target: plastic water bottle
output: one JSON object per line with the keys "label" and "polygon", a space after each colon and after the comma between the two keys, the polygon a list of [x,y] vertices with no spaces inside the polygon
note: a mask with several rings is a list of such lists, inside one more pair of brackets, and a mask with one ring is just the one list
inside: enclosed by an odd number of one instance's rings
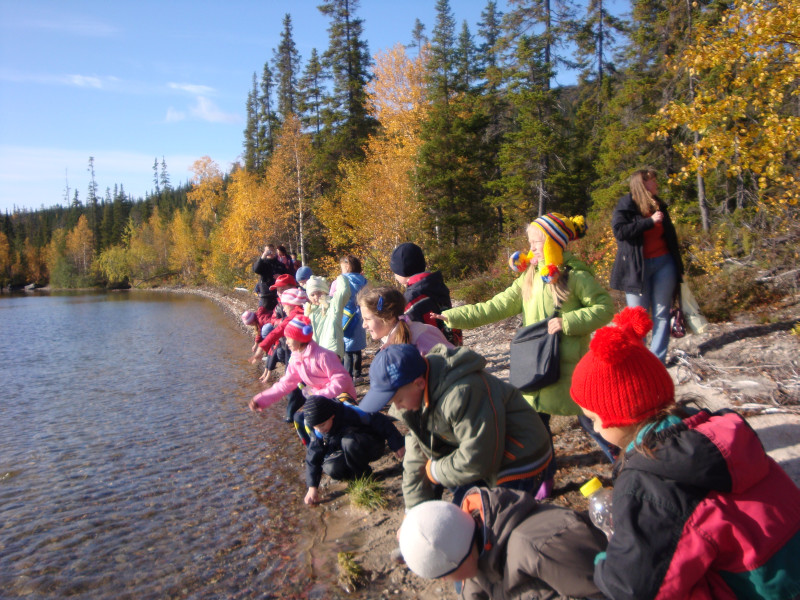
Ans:
{"label": "plastic water bottle", "polygon": [[595,477],[590,480],[580,488],[581,493],[589,500],[589,515],[591,520],[596,527],[605,533],[609,539],[613,536],[612,502],[612,490],[607,488],[603,488],[602,484],[599,479]]}

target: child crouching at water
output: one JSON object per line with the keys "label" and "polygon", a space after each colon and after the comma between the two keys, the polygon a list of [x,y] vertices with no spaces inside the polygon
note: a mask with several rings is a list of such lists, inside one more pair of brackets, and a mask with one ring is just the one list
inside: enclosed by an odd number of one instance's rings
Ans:
{"label": "child crouching at water", "polygon": [[297,315],[291,319],[282,332],[286,338],[291,354],[286,370],[281,379],[269,388],[254,396],[249,404],[250,409],[259,411],[270,406],[297,387],[300,382],[305,382],[308,393],[333,398],[345,393],[355,400],[357,396],[353,381],[336,354],[319,346],[312,338],[312,328],[310,320],[305,315]]}
{"label": "child crouching at water", "polygon": [[594,582],[607,597],[615,600],[661,598],[746,598],[785,599],[800,597],[800,491],[780,466],[766,454],[756,433],[741,416],[731,411],[688,410],[675,404],[673,380],[660,360],[641,343],[653,324],[644,308],[625,308],[614,320],[616,325],[597,330],[588,351],[575,368],[570,389],[572,397],[594,424],[595,430],[609,442],[625,450],[615,467],[612,516],[613,530],[606,553],[596,557]]}

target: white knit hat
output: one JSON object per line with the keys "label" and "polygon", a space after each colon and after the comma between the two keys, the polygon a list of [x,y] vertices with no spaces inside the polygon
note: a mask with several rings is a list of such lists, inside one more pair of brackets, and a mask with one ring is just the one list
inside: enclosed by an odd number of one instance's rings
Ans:
{"label": "white knit hat", "polygon": [[471,516],[452,503],[438,500],[421,503],[409,510],[401,526],[399,540],[401,553],[407,565],[415,574],[427,579],[435,579],[446,576],[458,569],[471,552],[477,523]]}
{"label": "white knit hat", "polygon": [[330,287],[327,281],[324,277],[318,276],[311,276],[307,281],[305,287],[308,294],[315,292],[322,292],[325,294],[329,294]]}

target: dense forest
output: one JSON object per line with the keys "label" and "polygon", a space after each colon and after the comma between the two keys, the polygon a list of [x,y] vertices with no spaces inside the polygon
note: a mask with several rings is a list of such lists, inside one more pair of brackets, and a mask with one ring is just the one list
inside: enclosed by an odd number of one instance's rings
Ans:
{"label": "dense forest", "polygon": [[[327,0],[317,7],[329,20],[328,47],[301,58],[294,42],[291,13],[284,16],[278,47],[254,75],[247,99],[242,161],[227,174],[209,157],[198,157],[189,186],[172,189],[164,160],[154,162],[154,189],[148,197],[133,200],[120,185],[99,195],[90,158],[91,182],[84,201],[66,189],[64,206],[0,216],[0,285],[50,282],[59,287],[146,282],[161,277],[188,284],[240,285],[253,278],[248,267],[266,241],[281,243],[318,269],[326,270],[346,250],[362,257],[369,276],[386,275],[390,250],[400,241],[415,240],[448,278],[463,278],[485,270],[499,257],[522,247],[521,226],[546,211],[587,215],[591,230],[581,249],[603,274],[614,254],[609,215],[633,171],[646,165],[661,172],[661,195],[670,203],[692,274],[718,274],[732,265],[768,273],[774,263],[797,264],[797,201],[800,196],[800,4],[794,0],[633,0],[624,18],[610,14],[602,0],[509,0],[504,15],[493,0],[488,1],[475,31],[455,20],[450,0],[437,0],[435,23],[417,22],[406,44],[370,55],[357,0]],[[558,85],[568,72],[579,73],[575,85]],[[730,286],[743,279],[741,273],[728,276]]]}

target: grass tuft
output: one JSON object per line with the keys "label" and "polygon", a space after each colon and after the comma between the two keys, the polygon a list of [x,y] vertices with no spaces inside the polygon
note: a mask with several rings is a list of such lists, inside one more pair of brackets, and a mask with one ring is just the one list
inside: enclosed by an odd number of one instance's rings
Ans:
{"label": "grass tuft", "polygon": [[352,552],[339,552],[337,556],[338,568],[338,581],[340,586],[348,593],[352,593],[361,587],[366,583],[366,579],[364,569],[354,560]]}
{"label": "grass tuft", "polygon": [[349,496],[352,505],[370,510],[383,509],[387,507],[387,502],[382,484],[378,481],[374,479],[372,475],[358,478],[350,482],[347,487],[346,491]]}

